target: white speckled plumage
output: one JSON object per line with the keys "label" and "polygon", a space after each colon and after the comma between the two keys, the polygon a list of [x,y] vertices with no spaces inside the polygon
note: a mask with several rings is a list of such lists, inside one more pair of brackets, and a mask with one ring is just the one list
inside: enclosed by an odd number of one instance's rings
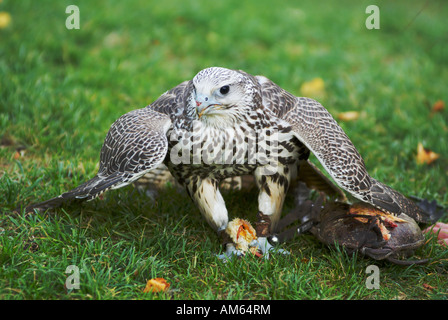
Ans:
{"label": "white speckled plumage", "polygon": [[[259,201],[259,210],[271,218],[273,225],[279,217],[285,195],[300,163],[307,160],[309,152],[313,152],[338,185],[355,197],[385,211],[398,215],[403,212],[411,216],[420,216],[420,209],[398,192],[370,177],[366,169],[362,158],[348,137],[326,109],[316,101],[308,98],[299,98],[287,92],[263,76],[253,76],[242,71],[214,67],[201,70],[192,80],[184,82],[165,93],[153,103],[145,108],[129,112],[117,120],[110,128],[101,151],[99,172],[95,177],[78,187],[59,196],[39,204],[28,206],[29,210],[50,208],[72,199],[92,199],[107,190],[125,186],[161,165],[166,165],[176,180],[184,186],[210,225],[217,231],[225,230],[228,222],[228,213],[218,187],[220,181],[226,178],[248,174],[253,174],[260,190]],[[277,168],[272,172],[266,171],[267,165],[259,160],[250,163],[242,148],[243,143],[266,147],[263,140],[246,133],[250,131],[257,133],[264,132],[270,134],[277,131],[277,152],[266,156]],[[203,147],[207,152],[223,150],[223,145],[233,143],[233,156],[244,154],[224,163],[207,163],[204,158],[196,159],[193,151],[185,155],[191,163],[175,162],[176,148],[180,144]]]}

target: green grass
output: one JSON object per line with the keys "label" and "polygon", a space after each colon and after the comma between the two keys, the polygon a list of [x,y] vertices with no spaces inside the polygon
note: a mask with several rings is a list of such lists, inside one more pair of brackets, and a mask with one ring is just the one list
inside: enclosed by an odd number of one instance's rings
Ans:
{"label": "green grass", "polygon": [[[138,192],[131,186],[107,193],[103,200],[57,210],[54,214],[28,216],[9,214],[18,205],[48,199],[74,187],[95,174],[101,145],[111,123],[124,113],[147,105],[168,89],[193,76],[200,69],[214,65],[242,69],[250,73],[265,75],[297,96],[303,83],[319,76],[325,81],[325,95],[318,100],[333,114],[352,110],[361,112],[360,120],[340,123],[364,158],[371,175],[405,194],[433,199],[448,207],[448,109],[431,116],[431,106],[438,100],[448,101],[448,48],[446,44],[448,7],[444,1],[398,1],[390,2],[364,1],[327,1],[317,6],[314,1],[236,1],[141,1],[77,1],[81,14],[81,30],[67,30],[65,8],[74,1],[5,1],[0,2],[0,11],[10,12],[12,23],[0,31],[0,266],[0,299],[447,299],[448,252],[431,239],[415,255],[432,258],[430,265],[402,267],[354,256],[323,246],[310,236],[303,236],[283,246],[292,254],[261,261],[250,257],[224,264],[214,257],[220,250],[217,239],[186,195],[169,186],[154,200]],[[228,192],[225,196],[231,217],[245,217],[255,220],[257,193]],[[171,291],[161,294],[146,294],[142,292],[147,280],[161,276],[171,283]],[[381,30],[366,30],[365,7],[375,3],[381,8]],[[430,165],[417,165],[415,159],[418,141],[439,154],[439,160]],[[68,265],[75,265],[82,269],[80,290],[67,291],[64,286]],[[372,263],[380,267],[380,290],[366,289],[366,267]],[[293,198],[288,197],[285,212],[293,206]]]}

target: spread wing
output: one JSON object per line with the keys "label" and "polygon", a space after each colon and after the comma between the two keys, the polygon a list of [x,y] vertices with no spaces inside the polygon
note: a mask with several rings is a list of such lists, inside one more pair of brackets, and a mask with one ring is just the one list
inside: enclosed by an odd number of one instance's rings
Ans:
{"label": "spread wing", "polygon": [[26,208],[27,213],[35,209],[42,210],[56,207],[70,200],[91,200],[108,190],[123,187],[133,182],[162,163],[166,156],[168,148],[167,132],[171,126],[172,122],[171,117],[175,117],[179,109],[183,110],[183,97],[187,83],[183,83],[164,94],[152,104],[144,108],[135,110],[127,113],[114,122],[108,132],[101,150],[99,170],[96,176],[77,187],[54,198],[41,203],[31,205]]}
{"label": "spread wing", "polygon": [[355,197],[384,211],[397,215],[404,213],[423,223],[426,219],[426,214],[410,200],[398,192],[371,177],[367,171],[363,159],[343,130],[324,107],[315,100],[307,98],[298,98],[284,90],[265,77],[258,76],[257,78],[262,88],[263,105],[274,113],[279,118],[285,121],[291,126],[295,136],[310,149],[336,183]]}

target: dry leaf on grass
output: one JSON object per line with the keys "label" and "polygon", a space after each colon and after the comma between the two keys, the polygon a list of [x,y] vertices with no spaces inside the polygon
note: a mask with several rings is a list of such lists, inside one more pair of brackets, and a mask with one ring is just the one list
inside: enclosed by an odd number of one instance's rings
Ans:
{"label": "dry leaf on grass", "polygon": [[11,15],[7,12],[0,12],[0,29],[3,29],[9,26],[11,22]]}
{"label": "dry leaf on grass", "polygon": [[357,111],[349,111],[345,112],[342,112],[338,114],[338,119],[342,121],[353,121],[358,119],[359,117],[359,112]]}
{"label": "dry leaf on grass", "polygon": [[145,293],[149,292],[153,292],[154,293],[169,290],[167,289],[171,286],[170,285],[164,278],[156,278],[148,280],[145,289],[142,291]]}
{"label": "dry leaf on grass", "polygon": [[434,103],[431,112],[432,110],[432,113],[440,112],[444,110],[445,106],[445,104],[443,100],[439,100]]}
{"label": "dry leaf on grass", "polygon": [[440,155],[424,147],[423,147],[422,143],[419,143],[418,146],[417,151],[417,155],[416,159],[418,164],[429,164],[436,160],[440,157]]}
{"label": "dry leaf on grass", "polygon": [[426,283],[424,283],[423,286],[424,289],[429,290],[433,290],[437,288]]}
{"label": "dry leaf on grass", "polygon": [[303,83],[300,89],[301,95],[307,97],[312,97],[310,98],[317,97],[321,97],[325,95],[325,85],[323,79],[319,78],[315,78],[310,81],[306,82]]}

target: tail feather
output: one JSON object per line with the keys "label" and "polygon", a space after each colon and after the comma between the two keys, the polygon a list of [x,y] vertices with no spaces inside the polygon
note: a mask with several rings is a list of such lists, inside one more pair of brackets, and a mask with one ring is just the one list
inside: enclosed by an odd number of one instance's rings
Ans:
{"label": "tail feather", "polygon": [[26,207],[25,210],[27,213],[36,210],[43,212],[49,209],[53,209],[65,204],[75,201],[88,201],[93,199],[97,197],[102,193],[110,189],[121,182],[123,182],[123,176],[120,174],[115,174],[104,178],[97,176],[91,179],[75,188],[56,197],[36,204],[32,204]]}

